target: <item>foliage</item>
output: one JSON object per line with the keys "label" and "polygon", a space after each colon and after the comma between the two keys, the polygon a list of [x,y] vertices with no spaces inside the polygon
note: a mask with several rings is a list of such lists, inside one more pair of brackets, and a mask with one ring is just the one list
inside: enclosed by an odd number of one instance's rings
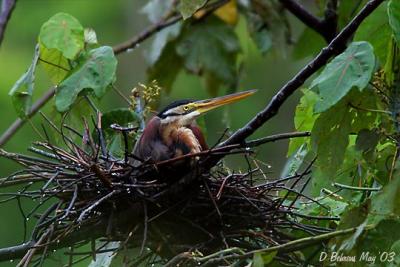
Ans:
{"label": "foliage", "polygon": [[[399,59],[397,38],[399,18],[396,9],[399,1],[390,1],[387,5],[383,4],[361,24],[355,35],[355,39],[344,52],[335,57],[312,82],[310,86],[318,96],[316,101],[311,90],[304,90],[294,118],[296,130],[312,130],[312,145],[307,146],[309,155],[317,155],[316,169],[312,179],[312,191],[315,196],[324,197],[334,194],[338,200],[348,203],[347,208],[334,215],[340,216],[339,228],[359,226],[359,230],[349,237],[335,239],[330,242],[330,251],[359,256],[364,250],[378,255],[378,251],[394,252],[399,239],[398,235],[380,239],[380,237],[389,236],[392,228],[397,227],[399,223],[398,199],[399,166],[398,161],[399,133],[396,127],[399,118],[392,115],[398,111],[399,71]],[[289,148],[289,156],[302,144],[298,140],[291,140]],[[377,225],[372,231],[364,229],[367,224]],[[379,193],[373,193],[375,189],[383,187]],[[311,215],[316,213],[306,209],[302,209]],[[329,208],[335,203],[325,203]],[[341,187],[348,184],[351,188]],[[302,140],[308,145],[308,140]]]}
{"label": "foliage", "polygon": [[[399,253],[400,236],[395,231],[400,225],[399,195],[400,191],[400,115],[400,1],[391,0],[383,4],[362,22],[346,48],[328,62],[310,83],[304,86],[294,116],[294,127],[296,131],[311,131],[311,138],[306,137],[291,139],[287,154],[288,160],[281,177],[294,176],[310,166],[309,162],[315,162],[310,171],[312,175],[308,191],[320,205],[307,201],[297,203],[298,197],[290,196],[290,190],[280,193],[287,196],[285,205],[292,206],[296,201],[296,210],[305,216],[324,216],[332,219],[318,224],[330,230],[357,227],[351,235],[330,240],[325,251],[338,251],[358,256],[365,249],[375,253],[382,251]],[[147,85],[141,85],[133,90],[129,106],[111,110],[102,114],[102,124],[110,155],[119,159],[123,159],[126,136],[111,126],[116,123],[121,128],[143,127],[144,117],[150,113],[150,106],[155,106],[160,92],[160,86],[169,94],[180,72],[184,71],[200,77],[204,81],[209,95],[217,95],[221,86],[235,91],[240,81],[240,61],[243,50],[237,32],[237,21],[245,20],[248,34],[261,54],[274,53],[278,55],[286,54],[290,45],[294,59],[301,59],[317,53],[323,46],[324,39],[308,27],[301,33],[296,43],[292,44],[291,27],[279,1],[231,1],[211,12],[206,9],[210,1],[200,0],[193,1],[151,0],[142,9],[151,22],[156,24],[179,14],[184,19],[169,27],[161,30],[155,37],[148,51]],[[20,119],[28,119],[32,106],[36,66],[41,65],[51,81],[57,87],[54,99],[55,107],[59,113],[68,113],[83,98],[93,105],[92,99],[101,100],[114,85],[116,78],[117,60],[111,47],[99,45],[94,30],[83,27],[77,19],[66,13],[58,13],[43,24],[38,37],[38,42],[31,65],[11,89],[10,94],[15,109]],[[338,16],[339,29],[345,26],[359,7],[351,1],[341,1]],[[249,261],[256,267],[278,262],[279,253],[274,252],[256,252]],[[92,266],[111,265],[113,255],[107,254],[92,262]],[[298,257],[304,259],[309,257],[311,262],[318,262],[310,250],[298,250]],[[294,238],[303,238],[304,233],[291,229],[284,232]],[[305,219],[301,223],[317,227]],[[129,149],[134,145],[131,138]]]}

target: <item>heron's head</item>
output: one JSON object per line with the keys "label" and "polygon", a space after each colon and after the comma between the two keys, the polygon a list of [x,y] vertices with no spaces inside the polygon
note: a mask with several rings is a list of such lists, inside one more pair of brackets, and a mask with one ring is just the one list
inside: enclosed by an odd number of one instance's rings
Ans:
{"label": "heron's head", "polygon": [[190,100],[182,100],[176,101],[172,103],[166,107],[157,115],[161,120],[161,124],[175,123],[184,126],[189,125],[199,116],[206,112],[221,106],[232,103],[247,97],[255,93],[257,90],[251,90],[232,94],[205,100],[194,101]]}

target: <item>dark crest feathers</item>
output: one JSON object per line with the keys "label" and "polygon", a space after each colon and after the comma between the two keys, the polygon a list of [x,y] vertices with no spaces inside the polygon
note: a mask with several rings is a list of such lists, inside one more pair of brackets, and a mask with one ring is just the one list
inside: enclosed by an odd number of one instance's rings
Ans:
{"label": "dark crest feathers", "polygon": [[168,105],[157,114],[158,117],[162,118],[166,118],[165,112],[173,108],[193,102],[193,100],[185,99],[181,100],[175,101]]}

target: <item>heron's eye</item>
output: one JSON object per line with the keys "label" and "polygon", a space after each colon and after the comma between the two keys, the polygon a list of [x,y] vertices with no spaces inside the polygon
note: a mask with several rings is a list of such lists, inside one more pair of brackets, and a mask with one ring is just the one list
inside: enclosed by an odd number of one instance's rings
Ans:
{"label": "heron's eye", "polygon": [[183,109],[184,111],[188,111],[189,110],[189,106],[184,106]]}

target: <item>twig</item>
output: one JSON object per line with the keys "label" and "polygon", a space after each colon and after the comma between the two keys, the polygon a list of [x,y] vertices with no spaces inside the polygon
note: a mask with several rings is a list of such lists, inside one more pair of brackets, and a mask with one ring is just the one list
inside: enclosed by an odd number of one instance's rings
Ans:
{"label": "twig", "polygon": [[17,0],[3,0],[2,3],[1,7],[0,20],[0,46],[3,40],[5,31],[8,23],[11,17],[13,11],[15,7],[16,1]]}
{"label": "twig", "polygon": [[[289,97],[312,75],[328,62],[331,57],[338,54],[343,51],[347,42],[358,28],[362,21],[378,7],[384,0],[370,0],[352,20],[331,42],[327,47],[323,48],[319,54],[294,77],[279,90],[265,108],[254,117],[243,127],[239,129],[228,138],[227,140],[220,144],[220,147],[240,143],[242,142],[270,119],[276,115],[280,108]],[[207,164],[213,165],[217,161],[219,160],[219,157],[213,157]]]}
{"label": "twig", "polygon": [[344,189],[358,191],[379,191],[383,188],[380,187],[376,188],[362,187],[358,187],[346,185],[338,183],[334,182],[336,183],[331,184],[335,187],[337,187],[341,189]]}
{"label": "twig", "polygon": [[179,14],[180,15],[175,15],[170,18],[166,20],[164,18],[149,27],[142,32],[138,35],[124,42],[113,47],[114,52],[115,54],[119,54],[130,50],[136,48],[139,44],[153,35],[153,34],[158,32],[167,27],[172,25],[176,23],[182,19],[181,15]]}
{"label": "twig", "polygon": [[337,31],[337,13],[336,15],[337,0],[332,0],[328,2],[326,10],[324,19],[320,19],[312,14],[305,8],[301,4],[294,0],[280,0],[280,1],[284,7],[300,20],[308,27],[315,31],[323,37],[327,43],[331,42],[335,38]]}
{"label": "twig", "polygon": [[78,223],[82,222],[86,215],[87,214],[89,213],[99,205],[119,192],[118,190],[114,190],[109,193],[101,198],[91,205],[81,213],[77,221]]}
{"label": "twig", "polygon": [[[256,253],[263,253],[275,251],[283,252],[299,250],[303,248],[315,244],[323,242],[321,241],[329,240],[333,238],[338,236],[347,235],[353,233],[359,229],[359,227],[354,227],[348,229],[336,231],[320,235],[303,238],[288,242],[284,244],[272,247],[255,250],[245,253],[241,255],[230,255],[223,258],[226,259],[240,259],[252,257]],[[376,226],[371,224],[372,225],[366,225],[363,230],[365,231],[373,229]],[[201,262],[210,258],[209,256],[203,257],[194,260]]]}
{"label": "twig", "polygon": [[145,201],[143,201],[144,217],[143,237],[140,250],[139,256],[141,256],[144,250],[147,239],[148,225],[148,212],[147,205]]}

